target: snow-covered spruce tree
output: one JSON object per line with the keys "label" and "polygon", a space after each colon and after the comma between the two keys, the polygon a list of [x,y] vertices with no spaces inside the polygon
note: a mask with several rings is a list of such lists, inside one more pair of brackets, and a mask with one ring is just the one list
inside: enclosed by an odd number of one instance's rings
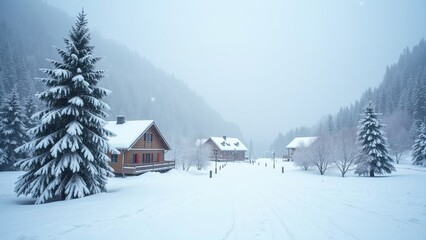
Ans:
{"label": "snow-covered spruce tree", "polygon": [[0,170],[15,170],[14,164],[20,159],[24,157],[24,153],[16,153],[15,150],[18,147],[22,145],[26,142],[28,138],[26,133],[27,129],[25,126],[26,117],[22,112],[22,108],[20,104],[19,98],[16,87],[14,87],[10,96],[6,99],[4,101],[0,108],[0,147],[2,150],[0,156]]}
{"label": "snow-covered spruce tree", "polygon": [[33,115],[40,121],[37,126],[29,130],[34,139],[20,147],[19,151],[27,151],[31,152],[31,157],[19,161],[16,165],[27,172],[17,180],[15,191],[19,195],[30,195],[36,199],[36,204],[41,204],[51,200],[80,198],[89,195],[106,191],[107,177],[113,176],[111,168],[108,164],[109,159],[105,152],[118,152],[107,141],[107,137],[114,135],[104,128],[107,115],[105,111],[110,107],[99,99],[109,94],[109,90],[98,87],[99,80],[103,77],[103,71],[95,70],[95,65],[101,58],[92,57],[93,46],[89,45],[90,36],[85,13],[82,11],[78,16],[75,24],[69,34],[69,38],[64,39],[66,50],[56,48],[63,61],[61,62],[50,60],[56,69],[41,69],[49,77],[40,79],[49,89],[37,95],[40,100],[46,103],[47,108]]}
{"label": "snow-covered spruce tree", "polygon": [[384,125],[380,123],[379,114],[375,112],[373,104],[369,98],[364,109],[363,115],[358,128],[358,141],[361,145],[361,152],[355,173],[362,175],[368,175],[373,178],[377,174],[390,173],[395,170],[393,164],[394,160],[388,155],[388,144],[383,132],[381,129]]}
{"label": "snow-covered spruce tree", "polygon": [[426,125],[423,121],[420,126],[418,131],[418,135],[415,140],[412,148],[413,150],[412,156],[414,165],[419,165],[426,166]]}

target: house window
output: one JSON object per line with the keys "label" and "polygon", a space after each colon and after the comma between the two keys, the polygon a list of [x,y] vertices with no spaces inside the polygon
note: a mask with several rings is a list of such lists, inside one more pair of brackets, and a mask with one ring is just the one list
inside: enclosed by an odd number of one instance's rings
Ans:
{"label": "house window", "polygon": [[118,155],[116,154],[112,154],[111,157],[111,162],[113,163],[117,163],[118,161]]}
{"label": "house window", "polygon": [[144,141],[147,142],[152,142],[153,136],[153,134],[151,133],[145,133],[144,136]]}
{"label": "house window", "polygon": [[134,163],[138,163],[138,154],[136,153],[134,155],[133,153],[132,159],[133,164]]}
{"label": "house window", "polygon": [[145,154],[142,154],[143,159],[143,163],[150,163],[152,159],[151,156],[151,154],[147,154],[149,153]]}
{"label": "house window", "polygon": [[142,162],[145,163],[150,163],[153,159],[150,153],[149,155],[148,153],[146,154],[142,154]]}

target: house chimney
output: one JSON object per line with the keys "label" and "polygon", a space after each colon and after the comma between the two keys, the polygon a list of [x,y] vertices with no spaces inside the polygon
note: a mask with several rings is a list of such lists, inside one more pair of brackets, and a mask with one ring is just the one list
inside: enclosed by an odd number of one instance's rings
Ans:
{"label": "house chimney", "polygon": [[223,138],[226,142],[226,136],[223,136]]}
{"label": "house chimney", "polygon": [[121,115],[118,115],[117,118],[117,124],[121,124],[125,123],[125,116]]}

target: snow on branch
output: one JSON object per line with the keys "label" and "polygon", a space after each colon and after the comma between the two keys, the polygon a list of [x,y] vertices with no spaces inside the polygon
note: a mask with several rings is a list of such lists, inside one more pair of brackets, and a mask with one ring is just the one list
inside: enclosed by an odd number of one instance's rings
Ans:
{"label": "snow on branch", "polygon": [[79,122],[75,121],[72,122],[67,125],[67,133],[73,136],[78,135],[82,135],[83,131],[81,130],[84,128]]}
{"label": "snow on branch", "polygon": [[84,145],[83,144],[81,151],[82,152],[84,157],[89,161],[93,161],[94,159],[94,157],[89,148],[88,148]]}
{"label": "snow on branch", "polygon": [[80,82],[84,81],[84,77],[82,75],[79,74],[75,76],[72,78],[73,83],[74,82]]}
{"label": "snow on branch", "polygon": [[79,149],[79,146],[80,142],[78,137],[69,135],[70,134],[66,134],[55,144],[54,144],[50,150],[52,156],[56,158],[57,156],[58,158],[58,154],[63,152],[66,149],[70,149],[72,153]]}
{"label": "snow on branch", "polygon": [[74,198],[80,198],[85,196],[86,195],[90,194],[90,192],[88,188],[87,189],[87,185],[85,182],[79,174],[73,174],[70,180],[66,186],[65,189],[65,194],[67,194],[67,195],[66,199],[68,200]]}
{"label": "snow on branch", "polygon": [[54,141],[57,134],[57,132],[52,133],[44,137],[40,140],[36,140],[34,141],[39,141],[37,145],[35,145],[35,149],[37,150],[38,149],[48,148],[47,147],[54,144]]}
{"label": "snow on branch", "polygon": [[76,96],[72,98],[67,102],[76,106],[77,106],[81,107],[85,105],[84,104],[83,99],[78,96]]}
{"label": "snow on branch", "polygon": [[76,116],[80,116],[80,111],[75,106],[71,105],[69,106],[68,106],[62,109],[60,112],[61,115]]}

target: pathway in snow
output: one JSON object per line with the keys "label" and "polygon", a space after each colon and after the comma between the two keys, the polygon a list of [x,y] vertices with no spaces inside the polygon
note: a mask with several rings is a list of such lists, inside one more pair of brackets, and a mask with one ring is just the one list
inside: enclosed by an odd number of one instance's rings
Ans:
{"label": "pathway in snow", "polygon": [[[13,183],[18,175],[17,173],[0,173],[0,203],[2,228],[2,239],[139,239],[256,239],[426,239],[426,190],[423,186],[426,181],[426,173],[423,169],[407,165],[398,166],[398,172],[390,176],[373,178],[355,176],[351,174],[346,178],[340,178],[337,172],[328,172],[326,176],[320,176],[314,171],[303,171],[295,167],[290,163],[277,162],[277,169],[272,169],[270,160],[262,160],[262,164],[231,163],[210,180],[207,172],[184,172],[175,170],[165,174],[149,173],[137,177],[117,178],[111,179],[108,188],[110,192],[70,201],[33,206],[27,198],[16,198],[13,193]],[[287,173],[281,174],[281,166],[285,166]],[[264,168],[265,161],[270,165]]]}

